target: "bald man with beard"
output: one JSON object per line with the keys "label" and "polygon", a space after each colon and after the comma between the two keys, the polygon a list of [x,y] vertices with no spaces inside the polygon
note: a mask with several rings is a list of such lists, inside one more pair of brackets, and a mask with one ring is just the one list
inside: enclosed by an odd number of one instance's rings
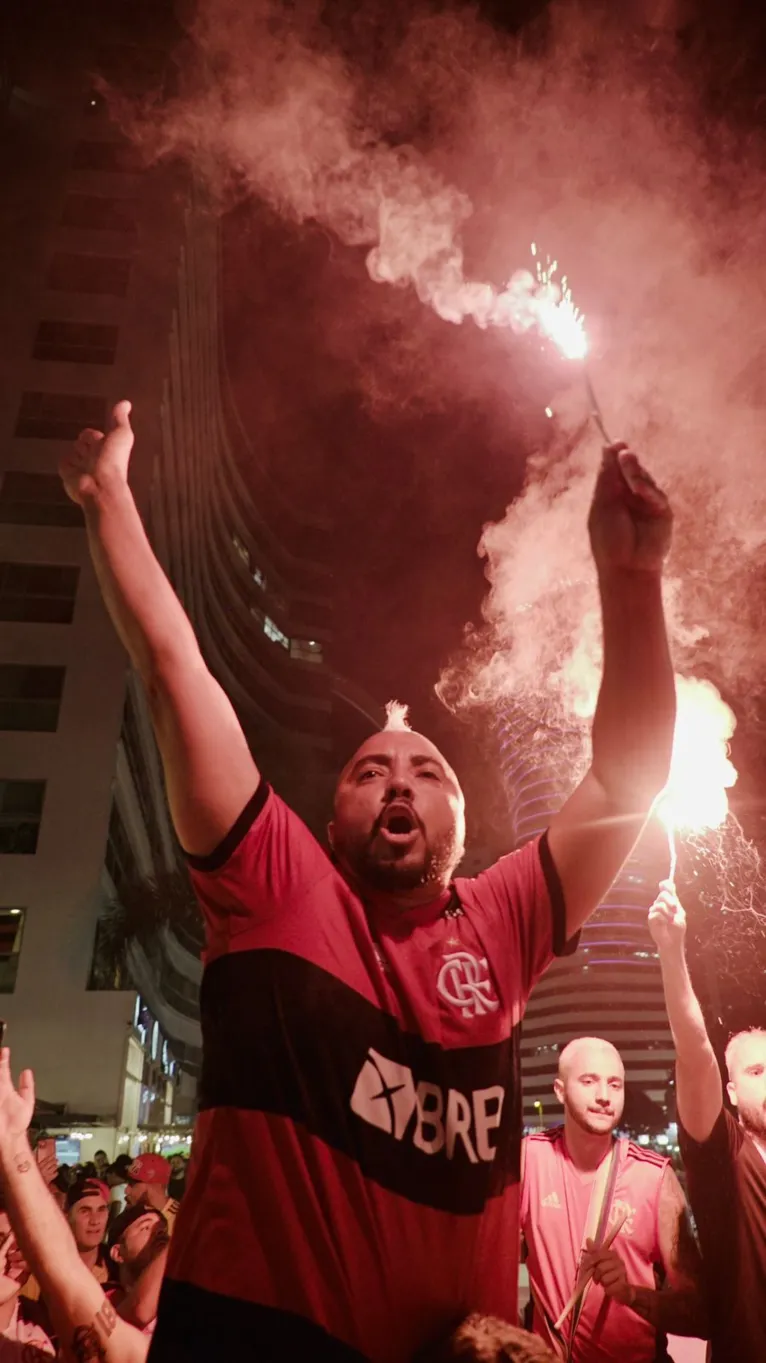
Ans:
{"label": "bald man with beard", "polygon": [[[650,1363],[667,1358],[665,1333],[704,1335],[706,1324],[698,1289],[698,1260],[688,1223],[685,1198],[668,1159],[615,1134],[623,1113],[625,1094],[624,1066],[616,1047],[601,1038],[584,1037],[571,1041],[561,1053],[554,1092],[564,1107],[564,1124],[525,1138],[520,1228],[529,1274],[535,1332],[572,1363]],[[593,1281],[560,1329],[555,1325],[576,1284],[592,1269]],[[611,1248],[597,1248],[619,1226]]]}
{"label": "bald man with beard", "polygon": [[588,524],[602,606],[604,671],[593,727],[593,763],[545,833],[472,880],[455,875],[465,846],[465,807],[457,775],[434,744],[408,727],[400,709],[351,756],[338,781],[326,849],[260,775],[232,705],[206,665],[190,625],[146,538],[126,477],[133,440],[127,403],[119,403],[109,433],[86,431],[61,466],[66,492],[83,507],[91,554],[107,608],[145,686],[165,771],[170,807],[206,923],[205,969],[201,989],[203,1060],[189,1181],[173,1238],[151,1356],[154,1363],[209,1363],[210,1358],[313,1359],[317,1363],[403,1363],[471,1310],[512,1318],[516,1310],[520,1139],[519,1027],[530,988],[555,955],[567,951],[628,855],[669,772],[676,693],[663,618],[661,576],[673,521],[667,499],[628,449],[605,451]]}

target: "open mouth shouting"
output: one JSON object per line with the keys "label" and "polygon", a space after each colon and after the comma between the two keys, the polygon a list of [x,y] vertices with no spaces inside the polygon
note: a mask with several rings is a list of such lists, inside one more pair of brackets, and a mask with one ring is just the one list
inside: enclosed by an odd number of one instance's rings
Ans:
{"label": "open mouth shouting", "polygon": [[387,843],[393,847],[405,849],[412,845],[420,834],[420,823],[408,802],[399,800],[391,802],[385,809],[379,819],[377,832]]}

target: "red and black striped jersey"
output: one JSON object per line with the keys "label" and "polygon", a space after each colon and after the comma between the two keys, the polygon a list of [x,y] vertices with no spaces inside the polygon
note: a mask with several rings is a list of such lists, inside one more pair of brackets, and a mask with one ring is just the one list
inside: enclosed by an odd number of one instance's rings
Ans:
{"label": "red and black striped jersey", "polygon": [[444,1332],[469,1308],[513,1317],[516,1300],[521,1109],[519,1027],[529,990],[556,950],[565,950],[563,904],[545,839],[529,844],[472,880],[460,879],[434,902],[408,911],[367,908],[302,823],[264,783],[215,855],[191,861],[194,884],[206,919],[208,948],[201,992],[203,1051],[199,1114],[184,1199],[179,1209],[151,1358],[176,1361],[237,1357],[243,1348],[260,1360],[301,1358],[398,1363]]}

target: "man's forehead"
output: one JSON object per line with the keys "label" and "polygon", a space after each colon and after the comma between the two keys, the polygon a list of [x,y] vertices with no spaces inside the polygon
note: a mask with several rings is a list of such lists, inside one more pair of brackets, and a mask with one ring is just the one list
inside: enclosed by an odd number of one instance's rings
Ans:
{"label": "man's forehead", "polygon": [[614,1074],[624,1074],[624,1066],[618,1051],[610,1043],[594,1040],[583,1040],[573,1046],[571,1053],[563,1057],[567,1074],[574,1075],[595,1072],[607,1071]]}
{"label": "man's forehead", "polygon": [[385,730],[371,736],[358,748],[344,768],[343,776],[347,775],[360,761],[367,757],[384,757],[391,760],[398,755],[413,758],[420,756],[434,758],[451,774],[451,768],[434,743],[423,735],[411,730]]}
{"label": "man's forehead", "polygon": [[735,1049],[735,1058],[741,1067],[757,1062],[766,1061],[766,1035],[758,1033],[751,1033],[738,1038]]}

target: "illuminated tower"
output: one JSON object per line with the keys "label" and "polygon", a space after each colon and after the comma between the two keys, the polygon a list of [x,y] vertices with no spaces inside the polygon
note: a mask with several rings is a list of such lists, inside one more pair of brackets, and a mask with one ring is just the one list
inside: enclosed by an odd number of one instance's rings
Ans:
{"label": "illuminated tower", "polygon": [[[575,955],[556,960],[533,991],[523,1025],[522,1046],[524,1116],[526,1125],[550,1124],[560,1119],[560,1109],[551,1093],[560,1051],[572,1038],[586,1034],[604,1037],[620,1050],[625,1064],[628,1089],[626,1120],[637,1122],[652,1112],[646,1099],[664,1108],[667,1082],[674,1060],[656,951],[647,929],[647,912],[656,892],[658,872],[652,850],[643,839],[608,895],[582,932],[580,948]],[[539,726],[518,708],[508,707],[499,725],[501,768],[510,803],[514,847],[518,847],[544,830],[573,787],[572,770],[579,746],[578,735]]]}

